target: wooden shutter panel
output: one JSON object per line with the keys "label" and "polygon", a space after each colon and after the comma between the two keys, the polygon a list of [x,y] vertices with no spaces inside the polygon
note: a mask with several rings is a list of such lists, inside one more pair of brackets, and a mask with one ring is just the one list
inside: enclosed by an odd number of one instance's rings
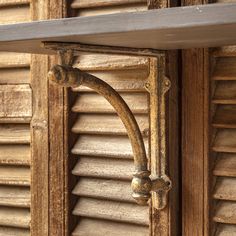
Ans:
{"label": "wooden shutter panel", "polygon": [[[236,134],[236,49],[234,45],[229,47],[224,47],[216,49],[213,52],[212,74],[211,78],[212,88],[212,97],[211,101],[212,105],[212,150],[212,154],[211,161],[214,163],[212,173],[214,177],[213,180],[213,191],[212,214],[212,219],[214,223],[212,230],[212,234],[218,236],[227,236],[236,235],[236,153],[236,140],[235,142]],[[229,1],[224,0],[218,0],[219,4],[220,3]],[[235,0],[229,2],[235,2]]]}
{"label": "wooden shutter panel", "polygon": [[[12,235],[18,236],[23,235],[30,235],[30,147],[30,122],[32,114],[32,93],[29,85],[30,69],[30,56],[21,54],[0,52],[0,234],[5,236]],[[3,0],[0,3],[0,24],[21,22],[30,20],[29,1]]]}

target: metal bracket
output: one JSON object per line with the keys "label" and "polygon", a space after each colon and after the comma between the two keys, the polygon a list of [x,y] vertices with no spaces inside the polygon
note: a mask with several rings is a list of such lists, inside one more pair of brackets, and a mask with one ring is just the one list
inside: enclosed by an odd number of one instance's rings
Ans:
{"label": "metal bracket", "polygon": [[[80,51],[82,45],[69,44],[62,43],[58,44],[46,43],[45,47],[58,51],[60,58],[60,65],[55,65],[49,73],[49,80],[65,87],[77,87],[81,85],[91,88],[101,95],[111,104],[118,114],[127,130],[128,135],[131,142],[134,157],[135,175],[134,173],[131,186],[133,191],[132,195],[137,202],[137,203],[142,205],[146,204],[152,195],[153,206],[158,209],[163,209],[166,205],[167,192],[171,189],[171,182],[166,173],[166,140],[165,117],[165,95],[170,86],[170,81],[164,76],[165,62],[165,57],[163,53],[151,53],[153,58],[152,63],[157,63],[158,69],[157,75],[150,76],[146,85],[146,87],[150,94],[150,143],[151,145],[150,156],[152,164],[151,173],[148,169],[148,160],[142,135],[136,120],[128,106],[120,95],[109,85],[100,79],[88,73],[72,67],[73,57],[75,51]],[[115,54],[114,50],[119,54],[127,55],[127,51],[122,51],[122,48],[114,49],[109,50],[109,47],[106,47],[106,53],[110,53]],[[103,47],[98,50],[98,45],[91,49],[89,45],[90,50],[86,51],[94,52],[103,51],[104,47]],[[140,55],[140,51],[136,52],[133,50],[131,55]],[[87,50],[83,47],[83,52]],[[147,56],[147,51],[145,51],[145,56]]]}

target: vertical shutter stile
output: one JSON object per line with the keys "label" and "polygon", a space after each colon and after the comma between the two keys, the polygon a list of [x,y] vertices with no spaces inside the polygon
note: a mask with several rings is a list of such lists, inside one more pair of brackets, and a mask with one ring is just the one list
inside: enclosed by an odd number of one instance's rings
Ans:
{"label": "vertical shutter stile", "polygon": [[[212,151],[212,160],[214,163],[213,173],[214,178],[213,195],[214,203],[212,211],[212,215],[215,226],[212,235],[221,236],[231,236],[236,235],[236,140],[236,63],[236,53],[235,46],[229,46],[215,49],[212,56],[213,60],[211,81],[212,85],[212,97],[211,101],[212,105]],[[219,2],[226,2],[225,1],[217,1]],[[235,0],[230,2],[236,2]]]}
{"label": "vertical shutter stile", "polygon": [[[30,235],[30,147],[30,122],[32,114],[32,93],[29,85],[30,81],[30,55],[0,52],[0,141],[0,235],[9,236],[7,235],[23,236]],[[30,16],[29,1],[25,0],[0,0],[0,24],[21,22],[30,20]]]}

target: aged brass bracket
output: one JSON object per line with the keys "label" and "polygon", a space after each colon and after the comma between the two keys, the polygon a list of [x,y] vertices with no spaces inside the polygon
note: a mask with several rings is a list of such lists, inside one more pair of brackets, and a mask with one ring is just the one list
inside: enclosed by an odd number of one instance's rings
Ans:
{"label": "aged brass bracket", "polygon": [[[60,64],[54,66],[49,73],[49,77],[50,81],[54,82],[64,87],[77,87],[82,85],[91,88],[104,97],[114,108],[126,128],[131,143],[134,156],[134,161],[135,171],[131,185],[133,192],[132,196],[136,200],[138,204],[145,205],[152,196],[153,206],[158,209],[163,209],[166,205],[167,192],[171,189],[171,182],[166,173],[166,154],[165,121],[165,95],[170,86],[170,82],[164,75],[164,66],[163,62],[165,58],[164,54],[156,54],[152,62],[159,64],[157,76],[151,76],[145,85],[150,94],[150,123],[150,142],[151,146],[150,157],[154,167],[152,167],[152,175],[148,167],[148,160],[141,132],[134,116],[126,103],[123,99],[111,86],[95,76],[72,67],[74,52],[73,46],[61,47],[64,45],[59,45],[59,49],[54,46],[50,49],[55,49],[59,52]],[[109,52],[114,53],[114,48]],[[78,46],[74,49],[78,51]],[[154,161],[157,157],[158,161]],[[122,51],[119,47],[119,52]]]}

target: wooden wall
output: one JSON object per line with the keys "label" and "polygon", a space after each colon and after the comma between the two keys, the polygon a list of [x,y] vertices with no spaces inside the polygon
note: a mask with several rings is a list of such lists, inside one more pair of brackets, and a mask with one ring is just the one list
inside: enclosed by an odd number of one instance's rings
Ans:
{"label": "wooden wall", "polygon": [[[30,123],[32,115],[32,92],[30,86],[30,55],[0,52],[0,235],[30,235],[30,167],[31,163],[30,152]],[[0,24],[23,22],[24,21],[30,21],[30,12],[29,1],[25,0],[0,0]]]}

